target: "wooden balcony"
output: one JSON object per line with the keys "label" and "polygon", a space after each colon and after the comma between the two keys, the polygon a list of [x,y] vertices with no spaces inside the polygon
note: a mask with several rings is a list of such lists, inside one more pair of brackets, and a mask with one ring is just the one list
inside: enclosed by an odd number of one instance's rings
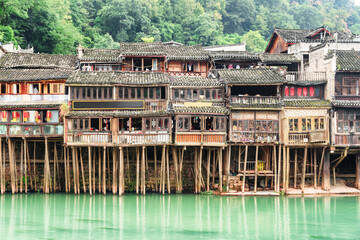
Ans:
{"label": "wooden balcony", "polygon": [[62,124],[37,124],[33,123],[35,124],[4,124],[0,125],[0,135],[2,135],[14,137],[35,137],[52,136],[57,137],[61,136],[62,137],[64,133],[64,128]]}
{"label": "wooden balcony", "polygon": [[177,145],[198,146],[202,145],[217,146],[222,146],[226,144],[226,133],[220,132],[177,132],[175,138],[175,144]]}
{"label": "wooden balcony", "polygon": [[77,132],[79,133],[67,134],[67,144],[70,145],[86,145],[86,146],[90,145],[105,146],[112,145],[112,137],[111,133],[107,132]]}
{"label": "wooden balcony", "polygon": [[167,110],[168,105],[168,101],[166,100],[146,100],[145,105],[145,110],[150,111],[163,111]]}
{"label": "wooden balcony", "polygon": [[60,94],[3,94],[5,95],[0,95],[0,102],[4,103],[5,102],[13,103],[17,102],[21,103],[30,102],[65,102],[69,101],[69,97],[68,95]]}
{"label": "wooden balcony", "polygon": [[203,76],[205,75],[206,77],[206,73],[204,72],[205,73],[201,72],[191,72],[175,71],[168,71],[169,74],[175,76]]}
{"label": "wooden balcony", "polygon": [[286,78],[287,81],[327,81],[327,76],[326,72],[308,72],[292,71],[288,71],[281,74]]}
{"label": "wooden balcony", "polygon": [[267,133],[267,132],[239,131],[234,131],[231,133],[231,137],[230,141],[238,143],[239,142],[247,142],[254,143],[252,142],[261,143],[274,143],[279,142],[279,134],[275,132],[271,132]]}
{"label": "wooden balcony", "polygon": [[289,133],[288,138],[288,145],[305,145],[320,144],[324,144],[328,143],[327,134],[325,130],[322,130],[318,131],[314,131],[307,133]]}
{"label": "wooden balcony", "polygon": [[271,105],[276,104],[280,104],[281,102],[281,97],[279,96],[232,96],[231,99],[231,103],[234,103],[247,105],[260,104],[267,104]]}
{"label": "wooden balcony", "polygon": [[[273,171],[270,169],[266,169],[266,163],[265,161],[261,161],[259,160],[256,167],[256,162],[254,161],[247,161],[246,164],[246,174],[249,175],[255,174],[255,169],[257,168],[258,175],[271,176],[273,175]],[[240,167],[241,171],[238,173],[244,173],[244,162],[240,162]],[[267,166],[270,167],[270,166],[271,165]]]}
{"label": "wooden balcony", "polygon": [[360,146],[360,134],[336,134],[335,137],[335,145],[340,146],[344,146],[355,145]]}
{"label": "wooden balcony", "polygon": [[118,136],[116,144],[121,145],[159,145],[170,144],[171,142],[171,134],[167,132],[163,133],[119,133]]}

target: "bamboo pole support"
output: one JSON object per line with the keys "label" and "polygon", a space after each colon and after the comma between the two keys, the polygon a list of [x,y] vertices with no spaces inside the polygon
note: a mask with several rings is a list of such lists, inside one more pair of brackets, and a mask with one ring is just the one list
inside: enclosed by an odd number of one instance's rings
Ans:
{"label": "bamboo pole support", "polygon": [[227,180],[226,187],[226,191],[229,192],[229,188],[230,172],[230,168],[231,162],[230,164],[231,156],[231,145],[229,145],[227,149],[227,159],[226,164],[227,162],[226,171],[226,182]]}
{"label": "bamboo pole support", "polygon": [[83,158],[82,152],[82,148],[81,147],[79,148],[80,152],[80,160],[81,172],[82,178],[83,188],[83,192],[86,193],[86,184],[84,171]]}
{"label": "bamboo pole support", "polygon": [[88,146],[88,168],[89,184],[89,194],[92,195],[92,168],[92,157],[91,152],[92,154],[91,150],[92,152],[91,146]]}
{"label": "bamboo pole support", "polygon": [[220,153],[219,151],[219,188],[221,193],[223,190],[223,181],[222,177],[223,178],[222,166],[222,162],[223,158],[222,160],[223,152],[222,154],[223,149],[219,149]]}
{"label": "bamboo pole support", "polygon": [[146,168],[146,162],[145,164],[146,158],[146,148],[144,145],[142,148],[141,168],[141,192],[144,196],[146,192],[145,176]]}
{"label": "bamboo pole support", "polygon": [[[166,160],[167,176],[167,191],[169,195],[171,193],[170,184],[170,175],[169,160],[169,145],[167,148]],[[144,184],[145,182],[145,174],[144,176]],[[144,193],[145,195],[145,190],[147,189],[144,189]]]}
{"label": "bamboo pole support", "polygon": [[211,161],[210,163],[211,159],[211,148],[208,148],[207,155],[207,174],[206,191],[209,192],[210,190],[210,165]]}
{"label": "bamboo pole support", "polygon": [[302,173],[302,180],[301,187],[302,193],[304,193],[305,181],[306,167],[307,157],[307,153],[308,149],[309,148],[305,147],[304,154],[303,166]]}
{"label": "bamboo pole support", "polygon": [[73,171],[73,180],[74,194],[77,194],[77,190],[76,175],[76,162],[75,164],[76,159],[75,155],[76,155],[75,151],[76,151],[75,147],[71,147],[72,151],[72,161],[73,167],[72,165]]}
{"label": "bamboo pole support", "polygon": [[175,174],[175,179],[176,191],[179,191],[179,183],[178,174],[179,176],[178,171],[178,158],[176,148],[174,145],[171,149],[172,149],[173,160],[174,164]]}
{"label": "bamboo pole support", "polygon": [[136,147],[136,194],[139,194],[139,173],[140,165],[140,161],[139,157],[140,158],[139,154],[140,154],[138,147]]}
{"label": "bamboo pole support", "polygon": [[298,169],[297,171],[298,163],[298,157],[297,150],[299,149],[295,148],[294,165],[294,187],[296,190],[297,186],[297,180],[298,176],[297,173]]}
{"label": "bamboo pole support", "polygon": [[277,179],[278,177],[277,182],[277,192],[280,192],[280,187],[281,171],[281,145],[279,145],[278,150],[278,175]]}
{"label": "bamboo pole support", "polygon": [[246,192],[245,191],[245,184],[246,176],[247,166],[248,150],[248,145],[246,145],[245,148],[244,164],[243,171],[243,176],[242,189],[242,193]]}
{"label": "bamboo pole support", "polygon": [[107,191],[106,186],[106,163],[107,159],[105,158],[107,158],[106,153],[106,147],[103,147],[103,169],[102,169],[103,171],[102,186],[103,193],[105,196]]}
{"label": "bamboo pole support", "polygon": [[119,154],[120,156],[119,163],[120,161],[119,166],[119,196],[121,196],[123,195],[125,191],[124,186],[124,155],[123,148],[121,147],[119,147]]}
{"label": "bamboo pole support", "polygon": [[257,191],[257,186],[258,170],[258,151],[259,145],[256,145],[255,161],[255,174],[254,189],[254,193],[258,192]]}

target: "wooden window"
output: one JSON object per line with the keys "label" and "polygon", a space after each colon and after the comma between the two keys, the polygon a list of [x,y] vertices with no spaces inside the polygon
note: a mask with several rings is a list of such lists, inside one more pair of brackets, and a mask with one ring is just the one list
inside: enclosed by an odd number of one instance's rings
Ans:
{"label": "wooden window", "polygon": [[120,87],[118,89],[118,97],[119,99],[123,99],[123,89],[124,88]]}
{"label": "wooden window", "polygon": [[131,118],[131,127],[132,131],[141,131],[142,129],[142,119],[140,118]]}
{"label": "wooden window", "polygon": [[201,130],[201,117],[191,117],[191,130],[193,131],[197,131]]}
{"label": "wooden window", "polygon": [[188,100],[192,100],[192,90],[187,90],[187,98]]}
{"label": "wooden window", "polygon": [[140,88],[136,88],[137,97],[136,95],[137,100],[138,99],[141,99],[142,98],[142,94],[141,93],[142,89]]}
{"label": "wooden window", "polygon": [[[360,110],[341,110],[337,111],[337,132],[340,133],[360,133]],[[320,127],[324,124],[320,119]]]}
{"label": "wooden window", "polygon": [[190,126],[189,121],[190,123],[190,118],[188,117],[179,117],[177,121],[177,130],[180,131],[188,131],[190,130]]}
{"label": "wooden window", "polygon": [[147,99],[148,98],[148,94],[149,88],[144,88],[143,91],[143,95],[144,99]]}
{"label": "wooden window", "polygon": [[180,90],[176,89],[174,91],[174,97],[175,99],[179,99],[179,91]]}
{"label": "wooden window", "polygon": [[336,95],[355,96],[360,96],[359,85],[360,78],[352,77],[345,77],[339,80],[336,80],[335,85],[335,91]]}
{"label": "wooden window", "polygon": [[125,118],[123,119],[119,119],[119,130],[122,131],[129,131],[129,118]]}
{"label": "wooden window", "polygon": [[[322,117],[311,117],[309,118],[303,118],[289,119],[289,131],[292,132],[306,132],[318,130],[323,130],[325,126],[325,119]],[[301,124],[299,127],[299,123]]]}
{"label": "wooden window", "polygon": [[124,88],[124,99],[129,99],[129,88]]}

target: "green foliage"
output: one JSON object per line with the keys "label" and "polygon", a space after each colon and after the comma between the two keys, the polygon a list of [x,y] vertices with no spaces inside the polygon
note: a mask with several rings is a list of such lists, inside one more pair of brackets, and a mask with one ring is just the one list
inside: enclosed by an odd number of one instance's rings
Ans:
{"label": "green foliage", "polygon": [[140,42],[145,41],[174,41],[191,45],[196,44],[209,45],[238,43],[245,40],[249,51],[263,51],[274,27],[312,29],[323,25],[331,30],[351,31],[360,34],[360,7],[354,5],[353,0],[205,0],[41,0],[0,0],[0,42],[14,42],[22,47],[33,46],[36,52],[71,54],[76,54],[76,47],[80,42],[84,47],[95,48],[118,48],[120,41]]}

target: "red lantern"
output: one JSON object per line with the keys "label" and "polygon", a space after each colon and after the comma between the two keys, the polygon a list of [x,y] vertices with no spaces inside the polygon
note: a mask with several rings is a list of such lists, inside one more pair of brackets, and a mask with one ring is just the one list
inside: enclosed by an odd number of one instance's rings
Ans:
{"label": "red lantern", "polygon": [[285,89],[285,96],[289,96],[289,87],[286,86]]}
{"label": "red lantern", "polygon": [[297,96],[302,96],[302,88],[300,87],[298,88],[297,89]]}
{"label": "red lantern", "polygon": [[290,96],[295,96],[295,89],[296,88],[292,87],[290,89]]}
{"label": "red lantern", "polygon": [[47,121],[51,121],[50,120],[52,116],[51,112],[49,111],[47,111],[46,114]]}
{"label": "red lantern", "polygon": [[29,116],[30,116],[29,112],[25,111],[24,111],[23,115],[25,123],[27,121],[28,121]]}
{"label": "red lantern", "polygon": [[6,111],[2,111],[2,121],[5,122],[7,121],[7,112]]}
{"label": "red lantern", "polygon": [[315,94],[314,88],[312,85],[309,89],[310,96],[313,97]]}
{"label": "red lantern", "polygon": [[307,87],[303,87],[303,96],[307,96],[308,95],[308,91]]}
{"label": "red lantern", "polygon": [[12,112],[12,118],[17,118],[17,112]]}

